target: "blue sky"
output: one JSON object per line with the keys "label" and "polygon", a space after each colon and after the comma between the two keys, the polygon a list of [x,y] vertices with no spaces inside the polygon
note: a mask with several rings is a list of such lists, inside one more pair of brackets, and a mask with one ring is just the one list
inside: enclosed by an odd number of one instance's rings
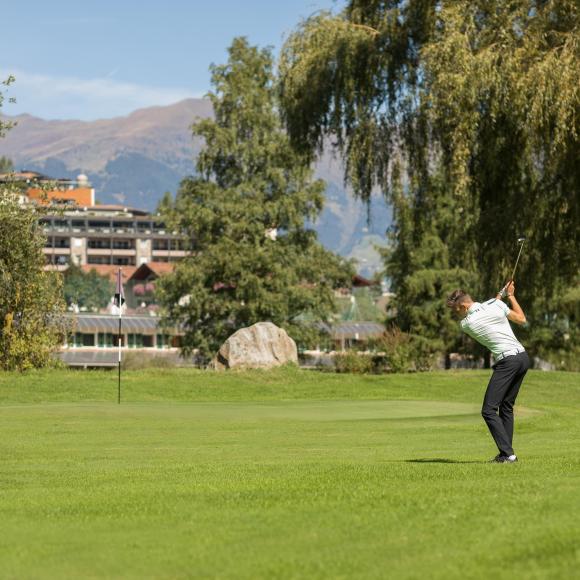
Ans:
{"label": "blue sky", "polygon": [[0,81],[12,73],[17,81],[10,87],[9,94],[17,99],[17,104],[4,104],[3,113],[13,115],[26,112],[46,119],[77,119],[90,120],[124,115],[138,108],[155,105],[165,105],[189,97],[200,97],[210,89],[208,68],[211,63],[223,63],[226,59],[226,48],[235,36],[247,36],[253,44],[279,49],[285,37],[301,19],[319,10],[339,10],[345,3],[339,0],[190,0],[80,0],[20,1],[6,2],[2,9],[2,49],[0,53]]}

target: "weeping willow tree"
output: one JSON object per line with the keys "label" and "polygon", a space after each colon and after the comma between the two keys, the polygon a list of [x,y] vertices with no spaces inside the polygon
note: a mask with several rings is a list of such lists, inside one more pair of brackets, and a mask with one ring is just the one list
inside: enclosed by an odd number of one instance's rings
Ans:
{"label": "weeping willow tree", "polygon": [[381,189],[393,206],[394,222],[389,234],[392,244],[384,259],[398,297],[399,320],[404,328],[434,336],[450,322],[440,307],[441,294],[457,283],[469,284],[476,293],[493,294],[508,274],[514,257],[516,235],[526,234],[529,240],[519,273],[521,297],[538,312],[578,276],[578,224],[580,92],[580,46],[579,9],[576,0],[439,0],[351,0],[340,14],[320,13],[302,23],[290,36],[280,58],[280,84],[285,122],[294,146],[312,157],[331,141],[345,158],[346,176],[358,197],[368,201],[374,188]]}

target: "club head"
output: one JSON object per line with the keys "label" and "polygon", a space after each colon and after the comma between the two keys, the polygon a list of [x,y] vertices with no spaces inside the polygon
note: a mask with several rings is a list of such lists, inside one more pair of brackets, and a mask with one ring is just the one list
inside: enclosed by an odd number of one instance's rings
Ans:
{"label": "club head", "polygon": [[517,242],[520,244],[522,244],[526,241],[526,237],[525,236],[521,236],[517,238]]}

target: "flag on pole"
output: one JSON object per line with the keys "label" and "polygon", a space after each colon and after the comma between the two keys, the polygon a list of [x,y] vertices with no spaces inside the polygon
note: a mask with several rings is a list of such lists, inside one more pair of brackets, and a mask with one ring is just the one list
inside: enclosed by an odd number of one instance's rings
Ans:
{"label": "flag on pole", "polygon": [[121,310],[122,305],[125,303],[125,297],[124,292],[121,275],[121,269],[119,269],[117,273],[116,283],[116,287],[114,297],[114,304]]}
{"label": "flag on pole", "polygon": [[118,339],[118,405],[121,401],[121,360],[122,338],[122,307],[125,302],[124,292],[122,282],[121,270],[119,267],[117,274],[115,294],[113,302],[118,309],[119,318]]}

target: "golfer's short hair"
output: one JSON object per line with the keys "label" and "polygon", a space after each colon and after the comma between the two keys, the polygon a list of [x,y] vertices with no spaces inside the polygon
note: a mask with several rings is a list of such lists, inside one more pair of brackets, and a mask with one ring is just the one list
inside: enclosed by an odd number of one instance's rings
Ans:
{"label": "golfer's short hair", "polygon": [[466,291],[460,289],[456,289],[448,296],[447,301],[447,306],[451,308],[455,305],[473,301],[471,297]]}

